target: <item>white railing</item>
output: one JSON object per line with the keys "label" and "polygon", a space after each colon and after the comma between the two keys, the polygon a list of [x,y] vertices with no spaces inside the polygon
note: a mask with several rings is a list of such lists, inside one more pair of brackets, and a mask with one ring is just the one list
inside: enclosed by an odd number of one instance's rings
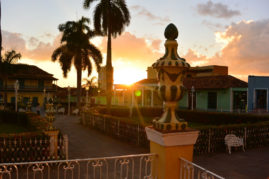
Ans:
{"label": "white railing", "polygon": [[153,179],[152,172],[152,167],[156,154],[139,154],[137,155],[130,155],[113,157],[97,158],[78,159],[70,160],[46,161],[42,162],[36,162],[14,163],[6,163],[0,164],[0,179],[31,179],[63,179],[70,178],[79,179],[83,178],[88,179],[96,179],[94,178],[103,179]]}
{"label": "white railing", "polygon": [[206,169],[183,158],[180,158],[180,179],[224,179],[224,178],[210,171],[206,170]]}

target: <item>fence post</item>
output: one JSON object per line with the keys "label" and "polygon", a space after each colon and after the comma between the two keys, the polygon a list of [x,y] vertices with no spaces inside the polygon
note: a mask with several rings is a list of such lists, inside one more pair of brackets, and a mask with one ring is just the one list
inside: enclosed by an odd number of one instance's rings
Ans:
{"label": "fence post", "polygon": [[248,128],[244,127],[244,141],[245,145],[244,143],[245,150],[246,149],[247,143],[246,138],[247,140],[247,129]]}
{"label": "fence post", "polygon": [[66,160],[70,159],[69,158],[68,147],[68,136],[65,134],[63,137],[64,141],[64,145],[65,153]]}
{"label": "fence post", "polygon": [[209,136],[208,143],[208,153],[210,153],[210,149],[211,141],[210,142],[211,138],[211,129],[209,127],[209,133],[208,138]]}
{"label": "fence post", "polygon": [[55,157],[56,160],[57,158],[58,154],[57,150],[58,152],[58,137],[59,131],[57,130],[53,131],[45,131],[45,134],[49,136],[50,138],[50,155]]}

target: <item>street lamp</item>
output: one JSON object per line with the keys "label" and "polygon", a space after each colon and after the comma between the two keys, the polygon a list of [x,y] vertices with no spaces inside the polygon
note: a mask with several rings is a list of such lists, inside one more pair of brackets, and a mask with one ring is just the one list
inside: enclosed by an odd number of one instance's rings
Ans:
{"label": "street lamp", "polygon": [[70,116],[70,86],[68,86],[68,116]]}
{"label": "street lamp", "polygon": [[193,106],[194,99],[193,101],[195,89],[193,85],[191,88],[192,102],[191,110],[193,110],[194,104]]}
{"label": "street lamp", "polygon": [[17,79],[14,84],[15,94],[15,110],[17,113],[17,107],[18,99],[18,95],[19,83]]}
{"label": "street lamp", "polygon": [[43,103],[44,109],[45,111],[45,107],[46,95],[46,89],[44,87],[43,91],[43,95],[44,95],[43,99]]}

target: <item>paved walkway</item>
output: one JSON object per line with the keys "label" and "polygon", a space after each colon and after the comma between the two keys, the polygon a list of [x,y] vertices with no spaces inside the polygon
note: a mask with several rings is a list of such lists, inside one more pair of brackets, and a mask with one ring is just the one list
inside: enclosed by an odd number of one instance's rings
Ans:
{"label": "paved walkway", "polygon": [[[127,143],[121,141],[109,136],[103,134],[99,132],[85,127],[79,124],[78,117],[57,116],[54,126],[60,129],[63,134],[67,134],[69,138],[69,159],[81,158],[102,157],[122,155],[142,153],[149,153],[146,149]],[[234,152],[230,155],[227,153],[213,154],[209,155],[197,156],[194,157],[194,163],[195,163],[217,174],[226,178],[237,179],[269,179],[269,147],[265,148],[257,149],[252,150],[248,149],[247,148],[246,152]]]}
{"label": "paved walkway", "polygon": [[69,117],[67,116],[57,115],[54,124],[55,127],[60,129],[63,134],[67,134],[69,139],[69,159],[87,158],[98,157],[103,157],[123,155],[143,153],[149,153],[146,149],[127,143],[121,141],[109,136],[103,134],[99,132],[88,128],[79,124],[79,118],[74,116]]}
{"label": "paved walkway", "polygon": [[195,163],[217,174],[226,178],[237,179],[269,179],[269,147],[264,148],[254,149],[246,149],[246,152],[232,152],[231,156],[227,153],[221,153],[219,154],[199,156],[194,158],[194,163]]}

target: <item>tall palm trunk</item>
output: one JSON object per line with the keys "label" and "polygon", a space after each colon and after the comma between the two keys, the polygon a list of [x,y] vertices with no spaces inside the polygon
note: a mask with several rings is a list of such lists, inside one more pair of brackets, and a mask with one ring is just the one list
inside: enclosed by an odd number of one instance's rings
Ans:
{"label": "tall palm trunk", "polygon": [[77,68],[77,108],[79,108],[80,110],[81,104],[81,79],[82,73],[81,64],[79,68]]}
{"label": "tall palm trunk", "polygon": [[2,35],[1,22],[1,0],[0,1],[0,62],[2,62]]}
{"label": "tall palm trunk", "polygon": [[106,92],[107,106],[107,110],[109,114],[110,112],[111,105],[112,93],[113,77],[112,59],[111,48],[111,33],[109,29],[108,36],[107,47],[107,51],[106,68],[106,86],[107,84],[106,89],[107,89]]}

